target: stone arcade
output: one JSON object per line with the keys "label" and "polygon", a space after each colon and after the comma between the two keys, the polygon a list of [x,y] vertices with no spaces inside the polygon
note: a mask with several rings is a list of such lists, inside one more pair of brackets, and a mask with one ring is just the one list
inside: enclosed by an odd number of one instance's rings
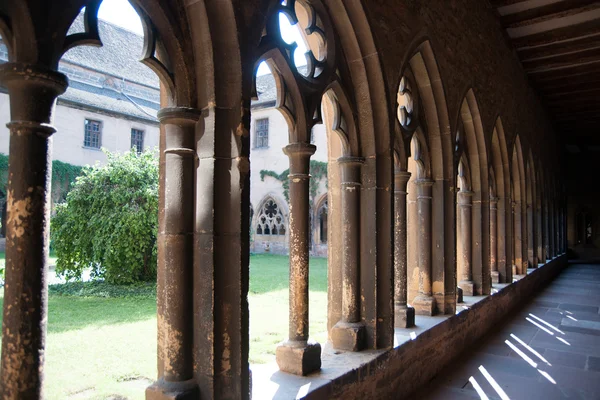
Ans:
{"label": "stone arcade", "polygon": [[[277,105],[289,125],[289,144],[283,149],[289,158],[290,334],[276,349],[280,370],[319,379],[321,367],[338,375],[322,374],[327,383],[304,395],[322,398],[385,398],[406,396],[431,377],[565,263],[566,241],[566,198],[563,154],[555,133],[566,126],[550,121],[512,48],[531,48],[586,35],[586,27],[597,33],[598,19],[548,32],[507,33],[516,40],[509,43],[504,28],[517,29],[528,20],[505,21],[495,8],[519,2],[505,0],[424,1],[298,0],[131,0],[145,26],[145,49],[142,59],[161,79],[160,198],[158,252],[158,378],[146,391],[146,399],[246,399],[261,382],[258,373],[251,377],[248,359],[248,311],[250,178],[249,174],[251,101],[255,96],[255,70],[265,60],[277,81]],[[11,112],[7,242],[0,396],[4,399],[41,399],[46,335],[50,165],[53,136],[60,135],[51,124],[55,100],[70,84],[57,66],[66,50],[81,45],[101,46],[96,15],[101,0],[0,0],[0,33],[8,46],[9,62],[0,66],[0,84],[9,91]],[[310,341],[308,320],[309,162],[316,149],[309,137],[314,124],[325,124],[329,143],[336,143],[337,157],[329,157],[328,225],[329,239],[328,318],[329,344]],[[448,332],[463,331],[442,343],[427,338],[396,347],[396,334],[431,315],[445,315]],[[294,46],[283,41],[278,22],[280,12],[299,25],[308,49],[308,68],[300,72],[293,62]],[[455,316],[459,294],[466,296],[488,296],[480,307]],[[68,35],[69,26],[85,6],[86,31]],[[491,304],[496,308],[476,325],[470,321]],[[545,67],[542,61],[525,63],[526,72]],[[560,11],[540,8],[543,17]],[[491,296],[494,284],[499,284],[500,296]]]}

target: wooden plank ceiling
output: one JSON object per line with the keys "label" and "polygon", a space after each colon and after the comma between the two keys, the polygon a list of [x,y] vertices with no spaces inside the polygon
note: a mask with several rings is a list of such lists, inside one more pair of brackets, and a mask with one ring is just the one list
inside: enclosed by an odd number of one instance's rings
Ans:
{"label": "wooden plank ceiling", "polygon": [[569,152],[595,151],[600,143],[600,0],[489,0],[497,9],[500,19],[520,58],[524,69],[548,110],[556,125],[556,130],[562,137]]}

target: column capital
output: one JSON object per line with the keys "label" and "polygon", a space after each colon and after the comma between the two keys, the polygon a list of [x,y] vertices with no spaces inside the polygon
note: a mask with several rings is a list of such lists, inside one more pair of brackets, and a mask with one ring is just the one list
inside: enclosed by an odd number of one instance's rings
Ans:
{"label": "column capital", "polygon": [[409,181],[412,174],[410,172],[402,170],[398,168],[395,168],[394,173],[394,188],[396,193],[406,194],[407,184]]}
{"label": "column capital", "polygon": [[417,186],[426,187],[432,187],[435,182],[435,181],[429,178],[420,178],[416,180],[415,183]]}
{"label": "column capital", "polygon": [[157,117],[162,124],[170,124],[186,126],[187,125],[194,125],[200,120],[202,113],[201,111],[195,108],[185,107],[172,107],[168,108],[163,108],[157,112]]}
{"label": "column capital", "polygon": [[24,84],[33,85],[40,85],[46,90],[52,90],[51,94],[55,97],[65,92],[68,85],[68,78],[63,74],[55,70],[51,69],[39,64],[35,64],[12,62],[8,62],[0,65],[0,85],[10,90],[16,85]]}
{"label": "column capital", "polygon": [[312,144],[301,142],[291,143],[283,148],[284,153],[290,157],[301,157],[303,156],[309,158],[316,152],[316,146]]}
{"label": "column capital", "polygon": [[341,184],[344,185],[360,186],[362,184],[361,173],[361,169],[364,164],[364,158],[358,157],[341,157],[337,159],[337,161],[340,167],[341,173]]}
{"label": "column capital", "polygon": [[311,176],[309,175],[310,165],[310,157],[316,152],[316,146],[308,143],[300,142],[292,143],[284,147],[283,151],[289,158],[290,169],[289,167],[290,174],[287,176],[291,179],[307,179]]}
{"label": "column capital", "polygon": [[491,196],[489,200],[490,202],[490,204],[494,205],[498,204],[498,203],[500,199],[500,198],[495,196]]}
{"label": "column capital", "polygon": [[457,202],[459,206],[467,207],[471,207],[472,205],[472,198],[475,192],[471,191],[464,191],[462,190],[457,193]]}

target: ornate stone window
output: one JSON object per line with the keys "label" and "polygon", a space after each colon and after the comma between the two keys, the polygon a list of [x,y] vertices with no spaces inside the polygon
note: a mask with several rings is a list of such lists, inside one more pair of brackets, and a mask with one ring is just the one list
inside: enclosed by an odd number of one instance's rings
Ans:
{"label": "ornate stone window", "polygon": [[137,152],[137,153],[141,153],[143,150],[144,135],[144,131],[139,129],[132,128],[131,131],[131,148],[135,148]]}
{"label": "ornate stone window", "polygon": [[101,135],[102,137],[102,125],[100,121],[85,119],[84,147],[94,148],[99,149],[102,144]]}
{"label": "ornate stone window", "polygon": [[328,238],[328,203],[326,199],[322,204],[317,213],[319,226],[319,240],[320,244],[327,244]]}
{"label": "ornate stone window", "polygon": [[286,232],[286,228],[285,219],[279,206],[273,199],[269,199],[264,202],[262,207],[256,220],[256,235],[277,236],[285,236]]}

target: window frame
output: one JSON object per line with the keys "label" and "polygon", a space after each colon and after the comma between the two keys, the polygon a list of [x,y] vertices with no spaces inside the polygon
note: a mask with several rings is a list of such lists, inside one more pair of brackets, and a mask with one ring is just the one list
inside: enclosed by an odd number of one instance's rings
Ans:
{"label": "window frame", "polygon": [[[88,118],[84,118],[84,140],[83,147],[87,149],[96,150],[100,150],[102,147],[103,125],[103,121],[96,119]],[[98,140],[97,139],[98,146],[93,146],[93,138],[92,136],[95,132],[88,129],[88,126],[91,126],[93,124],[97,124],[98,128],[97,132]],[[89,132],[90,138],[88,142],[87,138]]]}
{"label": "window frame", "polygon": [[[143,129],[138,128],[134,127],[131,127],[130,132],[130,149],[134,148],[135,147],[138,154],[142,153],[144,151],[144,147],[145,135],[146,131]],[[141,139],[140,146],[139,149],[136,142],[134,147],[133,139],[134,131],[137,133],[141,133]]]}
{"label": "window frame", "polygon": [[[254,149],[268,149],[269,147],[270,120],[268,116],[264,118],[259,118],[255,119],[254,124]],[[260,123],[264,123],[266,120],[266,130],[259,130]],[[264,135],[265,131],[267,135]]]}

